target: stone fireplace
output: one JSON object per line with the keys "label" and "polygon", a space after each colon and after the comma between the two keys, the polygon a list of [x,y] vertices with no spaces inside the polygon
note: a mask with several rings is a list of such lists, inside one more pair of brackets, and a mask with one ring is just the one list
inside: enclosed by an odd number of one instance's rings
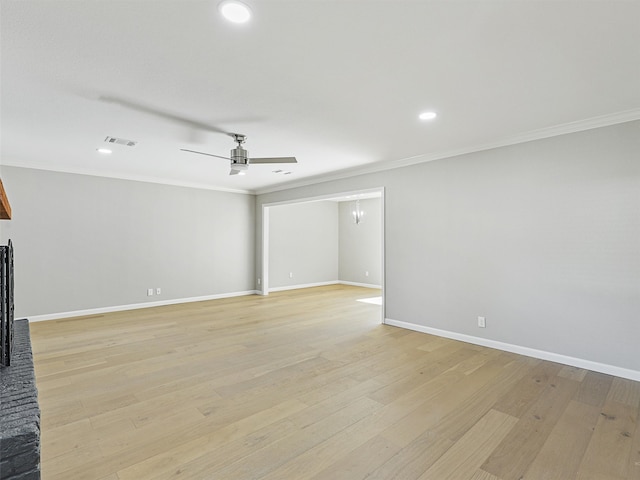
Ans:
{"label": "stone fireplace", "polygon": [[0,448],[0,480],[40,480],[40,417],[28,319],[14,320],[13,295],[13,253],[10,241],[9,246],[0,246],[0,319]]}

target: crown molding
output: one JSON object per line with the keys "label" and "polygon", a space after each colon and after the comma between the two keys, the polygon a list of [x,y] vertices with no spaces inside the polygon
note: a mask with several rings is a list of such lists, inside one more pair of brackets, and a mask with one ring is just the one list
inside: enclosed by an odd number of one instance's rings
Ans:
{"label": "crown molding", "polygon": [[379,162],[306,178],[296,181],[256,190],[257,195],[312,185],[324,182],[338,180],[371,173],[375,173],[427,162],[513,145],[524,143],[537,140],[609,126],[617,124],[640,120],[640,108],[628,110],[567,123],[521,133],[492,142],[446,151],[437,152],[429,154],[423,154],[387,162]]}
{"label": "crown molding", "polygon": [[22,168],[55,172],[99,177],[158,184],[181,187],[200,189],[230,193],[234,193],[256,195],[253,190],[232,189],[204,184],[195,182],[187,182],[147,176],[125,175],[113,172],[108,172],[102,171],[98,172],[87,169],[59,168],[53,168],[50,166],[37,163],[21,162],[13,162],[4,160],[0,165],[0,168],[4,166],[18,168]]}
{"label": "crown molding", "polygon": [[207,190],[241,194],[258,195],[318,184],[329,181],[333,181],[371,173],[375,173],[432,161],[538,140],[623,123],[640,120],[640,107],[628,110],[530,131],[511,136],[492,142],[451,150],[418,155],[395,160],[378,162],[312,176],[302,179],[279,184],[253,190],[245,189],[234,189],[219,187],[197,182],[190,182],[140,175],[124,175],[120,173],[73,168],[53,168],[49,165],[25,162],[14,162],[3,160],[0,166],[5,166],[101,177]]}

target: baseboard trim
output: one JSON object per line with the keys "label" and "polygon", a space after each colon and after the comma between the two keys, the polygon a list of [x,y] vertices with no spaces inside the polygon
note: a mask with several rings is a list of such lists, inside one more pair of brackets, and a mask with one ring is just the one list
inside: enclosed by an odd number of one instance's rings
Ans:
{"label": "baseboard trim", "polygon": [[385,324],[451,339],[456,340],[509,352],[531,357],[563,364],[594,371],[632,380],[636,381],[640,381],[640,371],[633,370],[608,364],[604,364],[583,359],[531,348],[468,335],[424,326],[416,324],[385,318]]}
{"label": "baseboard trim", "polygon": [[[376,289],[381,289],[380,285],[369,284],[337,280],[332,281],[320,282],[312,283],[295,285],[279,287],[269,288],[269,292],[274,292],[290,290],[308,288],[331,285],[337,285],[337,284],[353,286],[369,288]],[[261,294],[264,294],[260,291],[257,291]]]}
{"label": "baseboard trim", "polygon": [[381,285],[370,284],[364,283],[345,281],[339,281],[338,283],[346,285],[361,287],[376,289],[382,289]]}
{"label": "baseboard trim", "polygon": [[314,283],[302,284],[287,286],[279,287],[275,287],[269,288],[268,292],[277,292],[282,291],[299,289],[316,287],[340,284],[338,280],[332,281],[318,282]]}
{"label": "baseboard trim", "polygon": [[32,316],[28,317],[29,322],[35,322],[75,317],[94,315],[121,311],[132,310],[178,304],[211,300],[256,294],[259,292],[255,290],[235,292],[228,293],[176,299],[167,300],[134,304],[122,305],[80,310],[50,314]]}

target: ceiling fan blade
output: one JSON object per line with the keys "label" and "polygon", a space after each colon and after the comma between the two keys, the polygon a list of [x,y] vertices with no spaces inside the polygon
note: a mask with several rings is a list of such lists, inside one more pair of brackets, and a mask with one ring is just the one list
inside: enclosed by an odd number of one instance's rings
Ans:
{"label": "ceiling fan blade", "polygon": [[263,164],[284,163],[297,163],[296,157],[274,157],[272,158],[250,158],[249,161],[250,164]]}
{"label": "ceiling fan blade", "polygon": [[108,103],[116,104],[126,108],[166,119],[174,122],[179,123],[202,130],[230,135],[234,134],[216,126],[207,124],[179,116],[173,113],[131,101],[126,99],[108,96],[100,96],[98,100]]}
{"label": "ceiling fan blade", "polygon": [[185,149],[179,149],[182,151],[198,154],[203,155],[210,156],[227,160],[230,160],[230,158],[213,154],[202,152]]}

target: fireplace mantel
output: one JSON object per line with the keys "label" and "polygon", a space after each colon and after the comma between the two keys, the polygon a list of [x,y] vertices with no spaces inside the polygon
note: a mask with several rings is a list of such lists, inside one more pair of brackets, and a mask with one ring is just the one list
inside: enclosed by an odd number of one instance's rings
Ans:
{"label": "fireplace mantel", "polygon": [[11,219],[11,208],[9,203],[8,198],[4,189],[1,179],[0,180],[0,219]]}

